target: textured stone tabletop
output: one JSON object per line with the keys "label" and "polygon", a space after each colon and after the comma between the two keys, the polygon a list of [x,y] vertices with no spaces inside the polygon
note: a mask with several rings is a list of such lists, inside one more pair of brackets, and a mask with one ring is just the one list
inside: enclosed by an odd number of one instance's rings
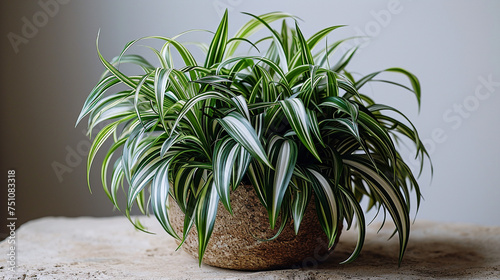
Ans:
{"label": "textured stone tabletop", "polygon": [[16,244],[17,268],[15,272],[9,271],[5,261],[9,246],[6,240],[0,243],[0,251],[3,257],[0,266],[0,275],[5,279],[436,279],[500,279],[500,227],[484,227],[469,225],[443,224],[419,221],[413,225],[411,237],[402,266],[398,268],[397,262],[398,246],[398,237],[387,240],[393,230],[387,225],[377,234],[378,225],[369,225],[364,251],[354,263],[343,265],[337,264],[348,257],[355,244],[356,230],[343,232],[338,247],[324,263],[318,265],[314,259],[306,260],[302,268],[271,271],[247,272],[220,269],[204,265],[200,267],[195,259],[181,250],[175,252],[175,241],[164,233],[154,218],[142,218],[141,222],[158,234],[152,235],[136,231],[124,217],[99,218],[58,218],[48,217],[28,222],[16,231]]}

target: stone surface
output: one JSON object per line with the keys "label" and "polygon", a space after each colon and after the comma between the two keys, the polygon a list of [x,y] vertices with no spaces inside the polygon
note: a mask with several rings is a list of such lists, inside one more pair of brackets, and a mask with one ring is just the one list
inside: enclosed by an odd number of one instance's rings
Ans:
{"label": "stone surface", "polygon": [[422,221],[418,221],[413,225],[411,239],[401,267],[397,266],[398,244],[397,237],[387,241],[393,229],[386,225],[377,235],[378,225],[369,225],[367,237],[363,252],[354,263],[342,265],[337,264],[348,257],[355,244],[356,230],[344,231],[337,248],[325,263],[320,264],[313,258],[304,260],[302,267],[295,269],[253,272],[227,270],[204,265],[199,268],[197,260],[181,250],[177,251],[175,241],[167,235],[153,218],[140,219],[155,235],[146,234],[135,230],[128,220],[122,217],[102,218],[60,218],[48,217],[28,222],[21,226],[16,233],[17,257],[17,270],[13,272],[8,271],[8,265],[5,261],[9,245],[6,241],[0,242],[0,251],[3,257],[0,266],[0,278],[7,279],[264,279],[439,279],[500,279],[500,227],[483,227],[471,225],[441,224]]}

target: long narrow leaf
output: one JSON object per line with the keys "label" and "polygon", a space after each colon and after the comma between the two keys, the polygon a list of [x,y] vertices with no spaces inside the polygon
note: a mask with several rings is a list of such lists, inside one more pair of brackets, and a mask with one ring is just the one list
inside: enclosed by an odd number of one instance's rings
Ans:
{"label": "long narrow leaf", "polygon": [[213,164],[214,184],[221,200],[226,209],[232,214],[232,209],[230,205],[229,197],[231,186],[231,181],[232,177],[233,167],[237,158],[239,154],[239,146],[235,140],[230,137],[226,137],[218,141],[214,149]]}
{"label": "long narrow leaf", "polygon": [[367,163],[363,163],[359,161],[344,159],[344,163],[362,174],[364,179],[369,182],[373,183],[374,189],[378,194],[389,211],[396,226],[396,228],[399,234],[400,250],[399,259],[399,263],[401,263],[409,238],[410,220],[408,210],[404,202],[404,199],[399,191],[387,180],[380,174],[373,170]]}
{"label": "long narrow leaf", "polygon": [[300,140],[304,145],[311,153],[314,156],[321,162],[322,161],[315,147],[314,143],[312,139],[310,130],[311,126],[309,120],[306,110],[301,100],[297,98],[289,98],[280,102],[281,107],[288,121]]}
{"label": "long narrow leaf", "polygon": [[315,170],[311,169],[307,169],[315,193],[315,197],[317,201],[317,211],[319,220],[328,238],[328,247],[332,247],[334,245],[338,232],[339,217],[341,217],[340,209],[337,200],[330,184],[324,176]]}
{"label": "long narrow leaf", "polygon": [[272,138],[269,144],[269,156],[272,162],[275,167],[274,176],[272,187],[271,203],[271,207],[269,215],[271,228],[274,228],[278,216],[281,209],[282,202],[289,185],[294,170],[298,155],[298,150],[296,145],[293,141],[284,139],[277,136]]}
{"label": "long narrow leaf", "polygon": [[212,233],[216,217],[218,205],[219,200],[218,193],[213,184],[214,183],[210,183],[205,186],[203,191],[198,198],[198,202],[196,206],[195,219],[195,223],[198,233],[198,237],[199,243],[198,248],[199,262],[200,267],[209,240]]}
{"label": "long narrow leaf", "polygon": [[207,54],[204,67],[208,68],[217,63],[221,62],[224,55],[227,42],[228,33],[228,14],[227,10],[226,10],[220,23],[219,27],[215,33]]}
{"label": "long narrow leaf", "polygon": [[245,148],[251,155],[265,164],[271,168],[273,168],[267,157],[263,147],[260,142],[254,129],[245,117],[240,114],[236,112],[232,112],[218,121],[233,139]]}
{"label": "long narrow leaf", "polygon": [[152,181],[151,186],[151,204],[153,212],[155,216],[162,226],[166,232],[175,238],[181,240],[177,234],[173,228],[170,222],[167,209],[170,186],[168,174],[169,174],[169,166],[171,162],[171,159],[169,159],[160,164]]}

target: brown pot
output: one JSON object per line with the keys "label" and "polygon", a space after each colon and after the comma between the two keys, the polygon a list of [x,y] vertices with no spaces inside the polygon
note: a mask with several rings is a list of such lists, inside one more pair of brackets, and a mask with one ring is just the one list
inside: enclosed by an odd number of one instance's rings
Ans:
{"label": "brown pot", "polygon": [[[295,234],[292,220],[287,224],[281,234],[275,239],[271,241],[262,241],[258,239],[267,239],[275,235],[279,226],[280,220],[274,230],[270,229],[267,212],[258,199],[252,186],[239,186],[236,191],[232,191],[230,199],[234,217],[219,203],[217,217],[212,234],[203,258],[203,263],[214,266],[225,268],[241,270],[263,270],[290,267],[314,266],[327,259],[329,252],[327,238],[318,221],[314,203],[309,203],[297,235]],[[176,203],[171,203],[170,217],[173,228],[178,232],[182,232],[184,215]],[[198,259],[198,243],[196,230],[194,225],[183,246],[184,250]]]}

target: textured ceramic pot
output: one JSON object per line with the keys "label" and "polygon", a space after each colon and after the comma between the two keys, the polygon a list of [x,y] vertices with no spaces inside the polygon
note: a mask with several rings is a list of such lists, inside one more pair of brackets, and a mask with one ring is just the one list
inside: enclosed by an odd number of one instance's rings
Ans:
{"label": "textured ceramic pot", "polygon": [[[212,235],[203,258],[203,263],[214,266],[240,270],[263,270],[290,267],[298,267],[314,265],[326,260],[329,253],[327,239],[318,221],[314,203],[310,203],[307,208],[297,236],[293,228],[293,222],[288,222],[280,236],[271,241],[262,241],[258,239],[268,239],[276,234],[278,226],[274,230],[270,229],[267,212],[258,199],[252,186],[241,186],[231,193],[231,204],[233,211],[234,217],[219,203],[217,217]],[[171,203],[170,214],[172,225],[177,232],[182,232],[184,215],[175,203]],[[198,243],[196,230],[194,226],[182,248],[194,257],[198,258]]]}

